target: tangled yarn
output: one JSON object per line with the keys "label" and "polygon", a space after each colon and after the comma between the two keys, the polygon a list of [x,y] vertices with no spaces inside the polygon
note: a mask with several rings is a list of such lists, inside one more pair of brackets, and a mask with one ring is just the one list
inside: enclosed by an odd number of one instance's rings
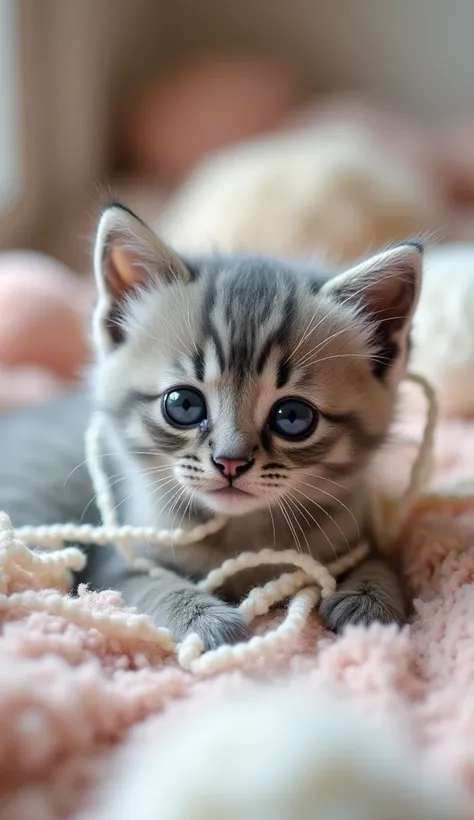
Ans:
{"label": "tangled yarn", "polygon": [[[69,589],[71,582],[71,572],[83,568],[86,559],[82,551],[74,547],[63,548],[64,543],[91,544],[113,546],[121,551],[130,567],[153,575],[157,568],[149,561],[136,556],[133,545],[140,542],[175,546],[196,543],[219,531],[228,522],[224,516],[216,516],[190,530],[158,530],[148,527],[117,526],[110,484],[101,463],[102,416],[95,414],[86,435],[86,457],[103,523],[102,527],[68,524],[13,529],[7,515],[0,513],[0,610],[23,608],[28,611],[45,611],[59,615],[81,626],[93,627],[110,636],[133,637],[158,644],[164,651],[175,654],[182,667],[200,675],[211,674],[254,658],[269,655],[290,645],[302,631],[315,604],[335,592],[337,576],[356,565],[368,554],[368,544],[363,544],[327,566],[294,550],[277,551],[272,549],[244,553],[226,561],[200,582],[199,589],[211,593],[227,578],[244,569],[261,565],[294,565],[297,569],[252,590],[239,607],[240,613],[249,624],[257,617],[267,613],[275,603],[290,599],[286,617],[276,628],[236,645],[226,645],[206,652],[198,635],[190,633],[180,645],[175,645],[168,629],[154,625],[149,616],[117,612],[113,614],[91,611],[83,605],[81,599],[55,593],[45,594],[42,590],[50,588]],[[425,395],[428,407],[423,434],[407,488],[392,510],[389,521],[383,513],[379,498],[374,495],[374,525],[379,540],[396,538],[416,502],[425,489],[429,476],[437,414],[434,391],[424,378],[410,374],[407,378],[420,386]],[[20,592],[10,589],[11,568],[33,569],[38,588]],[[31,551],[26,544],[53,551],[47,552]],[[456,495],[456,487],[449,491]]]}

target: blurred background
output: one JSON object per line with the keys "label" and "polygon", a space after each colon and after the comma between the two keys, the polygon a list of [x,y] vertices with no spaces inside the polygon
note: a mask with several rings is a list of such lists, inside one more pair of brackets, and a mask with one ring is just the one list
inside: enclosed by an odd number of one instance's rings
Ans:
{"label": "blurred background", "polygon": [[120,198],[178,244],[200,247],[217,240],[228,246],[284,253],[320,252],[342,262],[384,242],[420,232],[438,239],[474,239],[474,5],[468,0],[277,0],[0,0],[0,313],[0,410],[39,400],[64,389],[77,375],[87,357],[86,319],[93,293],[89,272],[91,240],[100,200]]}

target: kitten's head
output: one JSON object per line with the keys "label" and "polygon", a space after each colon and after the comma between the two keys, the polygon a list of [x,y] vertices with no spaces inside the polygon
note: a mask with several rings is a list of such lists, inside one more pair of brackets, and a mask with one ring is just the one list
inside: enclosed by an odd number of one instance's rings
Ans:
{"label": "kitten's head", "polygon": [[183,493],[213,510],[237,515],[291,498],[294,505],[317,492],[327,493],[358,473],[384,439],[391,420],[397,385],[405,370],[410,321],[419,296],[422,248],[410,243],[387,250],[335,277],[325,277],[310,265],[294,265],[270,259],[235,256],[185,260],[163,245],[139,219],[120,205],[111,205],[102,213],[95,247],[95,271],[99,296],[92,327],[96,352],[95,394],[136,470],[149,479],[156,492],[158,463]]}

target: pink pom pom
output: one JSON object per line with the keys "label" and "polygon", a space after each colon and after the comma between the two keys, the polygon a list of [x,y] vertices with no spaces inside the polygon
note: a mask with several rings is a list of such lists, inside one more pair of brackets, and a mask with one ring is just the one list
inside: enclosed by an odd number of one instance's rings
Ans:
{"label": "pink pom pom", "polygon": [[84,318],[85,307],[92,289],[89,282],[81,280],[59,262],[37,253],[17,251],[0,254],[0,363],[10,367],[24,366],[45,368],[61,379],[74,379],[87,359],[87,342]]}
{"label": "pink pom pom", "polygon": [[254,58],[237,57],[206,59],[190,64],[163,80],[154,83],[146,90],[129,113],[129,123],[125,127],[127,157],[135,169],[151,174],[170,184],[175,184],[206,154],[226,144],[261,133],[279,125],[301,98],[301,89],[297,82],[285,68],[265,60]]}

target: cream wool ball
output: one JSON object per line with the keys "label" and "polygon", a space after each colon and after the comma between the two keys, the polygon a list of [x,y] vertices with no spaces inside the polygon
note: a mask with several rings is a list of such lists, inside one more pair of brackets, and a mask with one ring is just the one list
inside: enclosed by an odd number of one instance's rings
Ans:
{"label": "cream wool ball", "polygon": [[135,744],[122,759],[103,796],[103,815],[99,811],[98,820],[197,820],[223,819],[230,820],[348,820],[460,820],[458,794],[449,786],[426,775],[411,744],[355,714],[345,702],[282,687],[262,686],[200,708],[178,724],[176,719],[167,733]]}
{"label": "cream wool ball", "polygon": [[428,379],[437,392],[440,411],[446,416],[468,416],[474,414],[474,244],[466,243],[440,245],[425,251],[424,276],[420,300],[414,319],[412,336],[413,348],[410,360],[410,369]]}
{"label": "cream wool ball", "polygon": [[203,162],[171,202],[157,230],[175,247],[182,251],[203,252],[212,249],[253,251],[288,256],[319,254],[332,264],[347,262],[389,242],[431,230],[439,219],[437,199],[425,177],[383,147],[380,141],[359,129],[346,126],[316,133],[303,131],[263,138],[221,151]]}

